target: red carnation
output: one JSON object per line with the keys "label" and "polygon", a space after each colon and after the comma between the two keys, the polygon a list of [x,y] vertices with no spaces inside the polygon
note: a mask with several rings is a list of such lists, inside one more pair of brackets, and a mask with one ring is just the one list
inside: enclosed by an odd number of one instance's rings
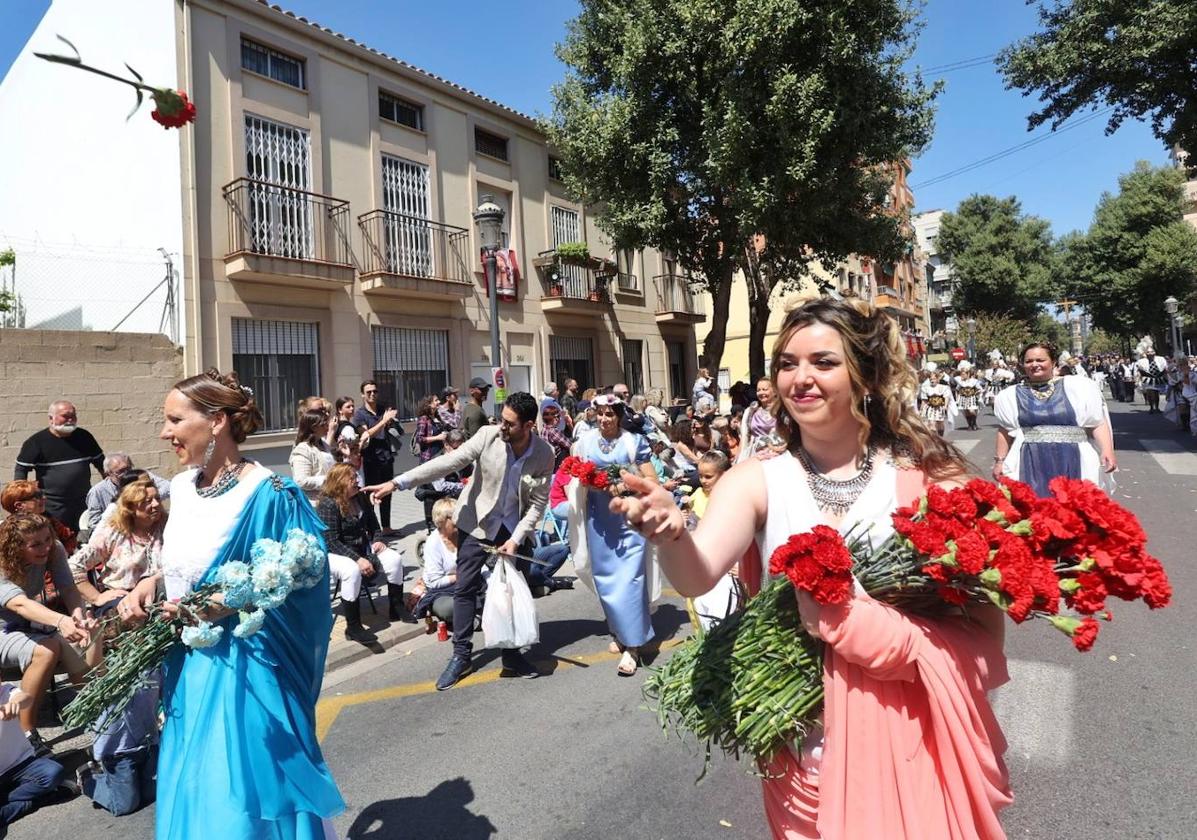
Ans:
{"label": "red carnation", "polygon": [[983,536],[978,531],[969,531],[956,539],[956,563],[964,573],[970,575],[979,575],[986,565],[989,559],[989,545]]}
{"label": "red carnation", "polygon": [[1091,650],[1099,632],[1099,626],[1096,620],[1092,618],[1085,618],[1080,624],[1072,635],[1073,644],[1078,651],[1085,652]]}
{"label": "red carnation", "polygon": [[590,481],[591,486],[600,490],[606,490],[610,485],[610,480],[608,475],[605,471],[596,471]]}
{"label": "red carnation", "polygon": [[1077,575],[1076,580],[1080,587],[1070,598],[1071,606],[1079,612],[1086,614],[1093,614],[1103,610],[1108,592],[1101,575],[1095,572],[1084,572]]}
{"label": "red carnation", "polygon": [[157,107],[151,113],[151,117],[165,128],[179,128],[195,120],[197,114],[195,105],[189,101],[186,92],[163,88],[154,90],[151,94]]}
{"label": "red carnation", "polygon": [[962,606],[968,602],[969,598],[968,593],[963,590],[954,587],[946,586],[940,586],[937,590],[938,595],[946,602],[954,605],[958,605]]}

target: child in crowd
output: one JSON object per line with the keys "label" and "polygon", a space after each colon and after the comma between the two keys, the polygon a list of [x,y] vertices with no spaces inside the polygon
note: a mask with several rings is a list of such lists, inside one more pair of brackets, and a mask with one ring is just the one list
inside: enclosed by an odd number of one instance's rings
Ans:
{"label": "child in crowd", "polygon": [[63,783],[65,769],[58,762],[48,757],[37,757],[19,722],[20,712],[30,706],[33,698],[19,688],[0,683],[0,837],[4,836],[8,825],[31,812]]}
{"label": "child in crowd", "polygon": [[[734,566],[730,572],[722,577],[710,591],[692,600],[690,607],[692,623],[696,620],[705,630],[737,609],[741,601],[737,570]],[[705,515],[713,488],[729,469],[731,464],[726,455],[718,451],[709,451],[702,455],[698,462],[699,489],[691,495],[691,511],[696,519],[700,519]]]}
{"label": "child in crowd", "polygon": [[113,719],[101,718],[99,731],[92,748],[94,760],[79,769],[77,778],[82,793],[92,799],[95,804],[117,816],[127,815],[154,801],[155,797],[159,734],[158,723],[158,709],[160,693],[160,672],[156,671],[147,678],[147,684],[137,692],[122,713]]}

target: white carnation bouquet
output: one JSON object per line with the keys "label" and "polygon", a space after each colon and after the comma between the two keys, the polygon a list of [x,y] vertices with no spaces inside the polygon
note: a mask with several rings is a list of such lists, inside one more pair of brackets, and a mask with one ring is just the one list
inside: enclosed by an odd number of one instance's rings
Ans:
{"label": "white carnation bouquet", "polygon": [[[208,648],[220,643],[225,627],[203,619],[202,612],[213,603],[238,611],[233,636],[244,639],[259,631],[265,623],[267,610],[278,608],[292,592],[313,587],[322,581],[327,557],[317,537],[293,528],[282,542],[262,537],[253,544],[248,561],[231,561],[219,567],[214,582],[199,588],[177,601],[178,613],[172,618],[159,604],[149,608],[149,618],[139,626],[122,630],[111,640],[103,662],[89,674],[88,683],[64,710],[63,721],[68,728],[93,727],[101,717],[110,721],[120,714],[147,679],[179,643],[193,649]],[[111,619],[97,636],[97,640],[108,635],[105,631],[115,619]]]}

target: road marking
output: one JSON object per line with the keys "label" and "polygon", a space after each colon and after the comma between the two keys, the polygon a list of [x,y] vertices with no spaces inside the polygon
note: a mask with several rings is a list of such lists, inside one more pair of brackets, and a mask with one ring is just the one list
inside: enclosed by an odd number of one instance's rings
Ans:
{"label": "road marking", "polygon": [[1067,765],[1073,748],[1073,717],[1078,708],[1076,678],[1069,668],[1040,662],[1009,659],[1008,666],[1010,681],[996,692],[993,707],[1008,742],[1007,765],[1017,758],[1029,765],[1052,768],[1061,768]]}
{"label": "road marking", "polygon": [[1149,454],[1164,471],[1172,475],[1197,475],[1197,455],[1174,440],[1164,439],[1141,439],[1139,442],[1144,450]]}
{"label": "road marking", "polygon": [[[322,742],[342,710],[352,706],[427,694],[436,692],[435,681],[429,681],[412,684],[399,685],[368,691],[325,698],[319,701],[316,708],[316,732],[318,741]],[[576,667],[589,667],[593,664],[617,660],[621,655],[604,651],[575,657],[552,656],[558,663],[554,673]],[[501,668],[495,667],[469,675],[458,683],[453,690],[491,683],[500,678]],[[663,642],[659,648],[664,651],[680,645],[686,639],[671,639]]]}

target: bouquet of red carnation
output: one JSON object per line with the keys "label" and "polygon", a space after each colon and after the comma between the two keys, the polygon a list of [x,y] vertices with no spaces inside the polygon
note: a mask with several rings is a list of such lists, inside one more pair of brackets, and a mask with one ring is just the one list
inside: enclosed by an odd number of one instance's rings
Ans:
{"label": "bouquet of red carnation", "polygon": [[1059,477],[1050,483],[1051,497],[1039,499],[1026,484],[1006,480],[998,486],[978,478],[952,491],[934,487],[915,505],[893,513],[894,534],[876,548],[863,536],[845,538],[825,525],[792,537],[770,557],[770,573],[785,576],[769,584],[744,610],[686,643],[645,685],[646,696],[655,703],[663,727],[692,731],[707,743],[736,756],[742,751],[766,761],[783,742],[804,737],[822,705],[821,647],[805,633],[797,619],[795,588],[808,592],[818,604],[847,602],[857,582],[871,597],[916,614],[931,615],[993,604],[1018,624],[1041,615],[1070,637],[1078,650],[1089,651],[1098,635],[1097,615],[1109,622],[1108,597],[1144,601],[1152,610],[1169,604],[1172,589],[1160,562],[1146,552],[1146,536],[1136,517],[1091,483]]}
{"label": "bouquet of red carnation", "polygon": [[624,464],[602,467],[594,462],[570,455],[563,462],[558,469],[579,480],[583,486],[604,491],[619,483],[621,472],[625,470],[635,472],[634,468],[629,465]]}

